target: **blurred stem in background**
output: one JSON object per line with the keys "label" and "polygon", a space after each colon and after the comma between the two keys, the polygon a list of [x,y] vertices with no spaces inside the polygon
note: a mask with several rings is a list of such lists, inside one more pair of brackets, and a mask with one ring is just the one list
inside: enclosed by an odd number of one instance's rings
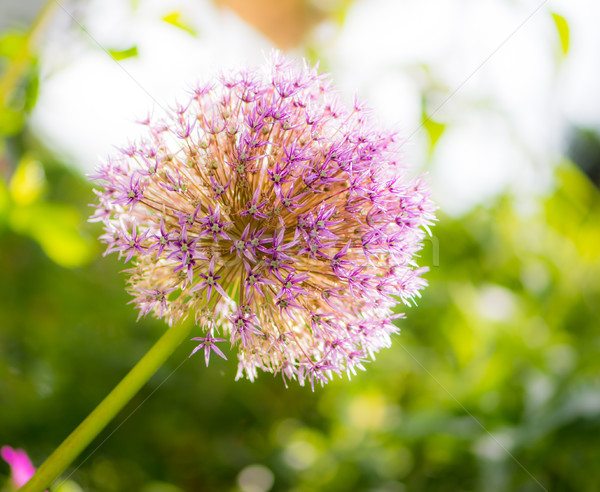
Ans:
{"label": "blurred stem in background", "polygon": [[173,352],[189,334],[193,323],[188,320],[176,324],[170,328],[125,377],[93,411],[63,442],[42,465],[28,482],[19,490],[23,492],[41,492],[57,478],[90,443],[131,399],[162,365]]}
{"label": "blurred stem in background", "polygon": [[32,51],[37,41],[54,10],[59,5],[53,0],[49,0],[43,6],[26,36],[25,42],[21,46],[19,50],[8,65],[5,70],[0,79],[0,101],[2,109],[7,106],[12,92],[28,67],[31,57]]}

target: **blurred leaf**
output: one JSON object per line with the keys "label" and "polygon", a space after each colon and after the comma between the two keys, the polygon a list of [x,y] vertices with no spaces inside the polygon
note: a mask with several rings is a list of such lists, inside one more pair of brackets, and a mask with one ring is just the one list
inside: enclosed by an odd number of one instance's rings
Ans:
{"label": "blurred leaf", "polygon": [[335,5],[333,13],[333,18],[341,27],[345,23],[347,15],[351,7],[355,0],[338,0],[333,4]]}
{"label": "blurred leaf", "polygon": [[432,153],[437,143],[443,134],[446,128],[446,124],[441,123],[436,121],[432,119],[424,112],[422,114],[422,124],[426,131],[429,138],[429,153]]}
{"label": "blurred leaf", "polygon": [[565,18],[562,16],[553,12],[551,14],[558,32],[561,44],[562,53],[566,56],[568,52],[569,48],[570,35],[569,30],[569,26]]}
{"label": "blurred leaf", "polygon": [[145,485],[141,491],[142,492],[182,492],[182,489],[171,484],[163,482],[150,482]]}
{"label": "blurred leaf", "polygon": [[63,480],[58,486],[58,487],[51,489],[55,492],[82,492],[82,488],[76,483],[70,480]]}
{"label": "blurred leaf", "polygon": [[117,61],[138,56],[138,50],[136,45],[124,50],[108,50],[113,59]]}
{"label": "blurred leaf", "polygon": [[6,221],[7,216],[10,204],[9,192],[3,180],[0,178],[0,233],[2,230],[3,226]]}
{"label": "blurred leaf", "polygon": [[596,187],[600,187],[600,133],[597,129],[575,126],[569,130],[570,134],[567,155],[573,162],[578,167],[595,183]]}
{"label": "blurred leaf", "polygon": [[46,254],[56,263],[65,267],[77,267],[85,264],[91,259],[92,253],[91,245],[83,239],[77,229],[81,221],[81,217],[74,208],[66,204],[52,203],[36,203],[29,205],[15,208],[10,212],[9,220],[11,227],[17,232],[31,237],[38,242]]}
{"label": "blurred leaf", "polygon": [[185,31],[194,36],[197,36],[197,32],[188,24],[190,23],[185,22],[182,18],[181,12],[175,11],[168,14],[162,18],[162,20],[176,27]]}
{"label": "blurred leaf", "polygon": [[26,155],[20,162],[11,179],[9,186],[12,198],[17,205],[26,205],[34,202],[39,199],[45,185],[45,179],[43,167],[40,162]]}
{"label": "blurred leaf", "polygon": [[15,135],[19,133],[23,127],[24,123],[24,115],[22,111],[15,110],[5,107],[0,107],[0,135],[9,136]]}
{"label": "blurred leaf", "polygon": [[5,57],[10,59],[14,57],[19,53],[27,39],[27,34],[22,32],[6,32],[0,39],[0,56]]}
{"label": "blurred leaf", "polygon": [[39,90],[39,76],[38,71],[34,65],[34,68],[31,72],[28,78],[26,87],[24,104],[23,109],[24,113],[29,113],[33,108],[36,104]]}
{"label": "blurred leaf", "polygon": [[597,188],[581,170],[569,161],[565,160],[556,172],[561,188],[546,203],[546,211],[548,224],[554,228],[561,234],[569,238],[577,249],[581,256],[579,260],[597,261],[600,257],[600,251],[597,245],[600,238],[600,195]]}

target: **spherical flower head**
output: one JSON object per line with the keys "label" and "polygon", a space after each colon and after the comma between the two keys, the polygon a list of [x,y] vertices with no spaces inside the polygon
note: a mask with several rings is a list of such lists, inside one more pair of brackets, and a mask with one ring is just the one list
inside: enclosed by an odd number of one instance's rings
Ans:
{"label": "spherical flower head", "polygon": [[312,385],[329,381],[334,374],[352,374],[379,350],[390,345],[390,336],[397,332],[393,311],[399,300],[408,303],[426,283],[413,260],[435,211],[423,178],[409,179],[399,159],[397,136],[378,127],[360,103],[345,106],[339,102],[328,77],[307,64],[296,64],[273,52],[265,69],[243,69],[225,74],[193,91],[189,100],[170,111],[162,120],[145,120],[147,135],[101,165],[94,177],[103,187],[93,219],[104,222],[107,253],[116,252],[131,264],[129,287],[142,316],[150,312],[173,323],[192,316],[200,333],[196,350],[204,350],[207,365],[211,351],[224,357],[217,344],[228,339],[239,355],[238,377],[255,378],[259,369]]}

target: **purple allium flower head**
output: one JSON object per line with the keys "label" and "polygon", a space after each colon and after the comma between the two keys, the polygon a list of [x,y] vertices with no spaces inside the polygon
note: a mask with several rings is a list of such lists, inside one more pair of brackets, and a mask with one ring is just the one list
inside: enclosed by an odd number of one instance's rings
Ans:
{"label": "purple allium flower head", "polygon": [[335,374],[353,374],[381,348],[389,346],[391,335],[398,332],[392,312],[399,299],[407,304],[426,285],[414,260],[428,226],[432,224],[435,209],[423,178],[409,178],[400,161],[396,134],[380,129],[361,104],[355,103],[346,108],[338,100],[328,77],[305,63],[297,64],[274,52],[264,70],[244,69],[221,75],[217,80],[194,90],[189,100],[159,121],[145,120],[148,135],[102,165],[94,176],[105,190],[97,192],[100,204],[92,220],[104,222],[107,252],[116,252],[132,265],[128,286],[141,313],[153,312],[173,323],[193,315],[207,362],[210,351],[223,355],[215,344],[227,338],[238,353],[238,377],[256,378],[258,369],[310,384],[327,382]]}

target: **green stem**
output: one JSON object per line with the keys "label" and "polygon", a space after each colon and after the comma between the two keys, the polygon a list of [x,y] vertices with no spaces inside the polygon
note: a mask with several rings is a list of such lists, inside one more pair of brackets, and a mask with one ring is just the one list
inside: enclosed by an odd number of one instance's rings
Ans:
{"label": "green stem", "polygon": [[173,325],[169,328],[159,340],[125,377],[92,412],[62,443],[47,459],[28,482],[21,488],[19,492],[41,492],[53,482],[91,442],[150,378],[189,334],[194,323],[188,321]]}

